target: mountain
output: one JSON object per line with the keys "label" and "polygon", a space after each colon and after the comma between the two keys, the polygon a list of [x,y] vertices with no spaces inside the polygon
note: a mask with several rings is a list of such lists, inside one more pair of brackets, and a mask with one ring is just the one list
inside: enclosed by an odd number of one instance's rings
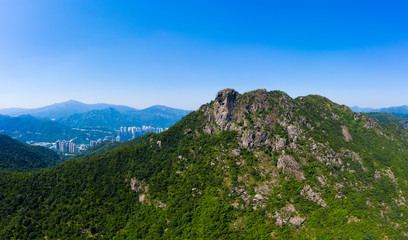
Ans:
{"label": "mountain", "polygon": [[242,94],[230,89],[225,89],[217,94],[216,99],[189,114],[163,133],[152,135],[144,141],[85,159],[70,160],[51,169],[33,173],[0,172],[0,239],[86,239],[95,238],[118,239],[404,239],[408,234],[408,131],[393,122],[380,122],[363,113],[356,113],[346,106],[336,104],[323,96],[313,95],[292,99],[285,92],[258,90]]}
{"label": "mountain", "polygon": [[41,142],[54,142],[59,139],[67,139],[65,140],[75,139],[77,143],[89,142],[89,138],[94,139],[102,138],[107,135],[117,134],[110,131],[85,131],[77,129],[72,129],[72,128],[54,121],[43,119],[39,119],[29,115],[24,115],[17,117],[13,117],[0,115],[0,133],[8,135],[22,142],[30,141]]}
{"label": "mountain", "polygon": [[108,109],[90,111],[85,113],[75,114],[66,118],[58,120],[62,124],[72,127],[81,128],[93,128],[100,127],[108,129],[118,129],[123,126],[126,127],[136,126],[140,127],[144,125],[147,126],[167,128],[171,126],[178,121],[184,116],[188,114],[191,111],[171,108],[164,106],[153,106],[145,109],[126,112],[121,112],[113,108],[106,108]]}
{"label": "mountain", "polygon": [[363,112],[367,113],[372,112],[380,112],[400,114],[408,115],[408,106],[406,105],[402,106],[393,107],[385,108],[377,108],[379,109],[371,108],[361,108],[357,106],[352,107],[351,109],[356,112]]}
{"label": "mountain", "polygon": [[73,100],[68,100],[70,101],[55,104],[39,108],[33,109],[20,109],[16,108],[6,109],[0,109],[0,114],[12,116],[29,115],[40,118],[51,118],[53,119],[64,118],[74,114],[88,112],[88,111],[105,109],[110,107],[122,112],[128,111],[132,111],[137,110],[130,107],[119,105],[115,105],[102,103],[98,104],[87,104],[83,103]]}
{"label": "mountain", "polygon": [[47,168],[61,162],[61,158],[59,157],[57,153],[47,148],[36,146],[31,146],[27,144],[21,143],[17,141],[6,135],[0,134],[0,170],[15,171],[25,171],[38,170],[43,168]]}
{"label": "mountain", "polygon": [[98,128],[105,127],[113,129],[116,128],[116,129],[120,128],[121,124],[125,122],[129,122],[131,120],[125,117],[127,116],[118,111],[113,108],[108,108],[101,110],[95,110],[84,113],[79,114],[75,114],[63,119],[59,119],[58,122],[65,125],[72,127],[81,128]]}

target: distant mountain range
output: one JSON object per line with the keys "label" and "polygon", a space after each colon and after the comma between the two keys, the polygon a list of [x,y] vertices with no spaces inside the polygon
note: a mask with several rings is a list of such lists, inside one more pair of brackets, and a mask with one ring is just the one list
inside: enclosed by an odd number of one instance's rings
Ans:
{"label": "distant mountain range", "polygon": [[166,128],[171,126],[178,121],[184,116],[188,114],[191,111],[170,108],[165,106],[160,106],[156,105],[142,110],[138,110],[123,112],[111,107],[103,110],[95,110],[79,114],[75,114],[63,119],[57,120],[63,124],[71,127],[84,128],[95,128],[118,129],[122,126],[128,127],[131,126],[143,126],[141,125],[149,126]]}
{"label": "distant mountain range", "polygon": [[78,129],[74,129],[58,122],[47,119],[42,119],[36,118],[30,115],[24,115],[16,117],[12,117],[3,115],[0,115],[0,133],[10,136],[22,142],[32,141],[39,142],[54,142],[59,139],[76,139],[76,142],[89,142],[89,139],[96,139],[103,138],[107,135],[113,135],[112,131],[100,129],[99,131],[82,131]]}
{"label": "distant mountain range", "polygon": [[352,110],[356,112],[362,112],[366,113],[371,112],[381,112],[397,114],[401,114],[408,115],[408,106],[406,105],[402,105],[404,106],[397,106],[385,108],[361,108],[357,106],[351,107]]}
{"label": "distant mountain range", "polygon": [[113,108],[121,112],[131,111],[135,111],[136,109],[131,107],[120,105],[116,105],[103,103],[95,104],[87,104],[73,100],[68,100],[70,101],[60,103],[56,103],[48,106],[32,109],[12,108],[0,109],[0,114],[12,116],[30,115],[35,117],[42,118],[51,118],[56,119],[61,118],[65,118],[71,115],[76,114],[83,113],[94,110],[100,110],[108,108]]}
{"label": "distant mountain range", "polygon": [[[126,106],[101,103],[102,104],[87,104],[71,100],[69,101],[35,109],[6,109],[0,110],[0,118],[0,133],[8,135],[22,142],[30,141],[53,142],[59,139],[75,139],[77,143],[81,143],[102,138],[106,136],[116,136],[116,130],[122,127],[134,127],[151,126],[157,128],[168,128],[190,112],[189,110],[176,109],[158,105],[140,110]],[[98,131],[93,130],[98,129]]]}

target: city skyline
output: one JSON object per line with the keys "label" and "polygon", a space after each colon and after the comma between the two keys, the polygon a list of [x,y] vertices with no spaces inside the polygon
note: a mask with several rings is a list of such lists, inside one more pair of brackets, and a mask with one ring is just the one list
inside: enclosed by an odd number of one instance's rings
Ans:
{"label": "city skyline", "polygon": [[5,0],[0,7],[0,93],[2,97],[0,108],[34,108],[74,99],[82,102],[119,104],[141,109],[154,105],[164,105],[175,108],[195,110],[201,105],[214,99],[217,92],[225,88],[233,88],[242,93],[261,88],[269,91],[281,90],[293,97],[317,94],[327,97],[337,103],[352,106],[379,108],[384,107],[408,105],[408,96],[405,92],[408,87],[408,33],[405,29],[408,24],[407,3],[400,1],[377,2],[367,1],[345,1],[334,3],[323,1],[292,1],[288,3],[265,1],[248,2],[242,1],[171,2],[159,1],[62,1],[42,0],[34,2],[26,0]]}

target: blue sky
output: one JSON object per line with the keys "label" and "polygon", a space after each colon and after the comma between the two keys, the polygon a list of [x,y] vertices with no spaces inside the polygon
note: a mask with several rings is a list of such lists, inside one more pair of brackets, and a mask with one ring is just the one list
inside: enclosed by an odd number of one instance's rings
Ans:
{"label": "blue sky", "polygon": [[38,107],[73,99],[89,103],[104,102],[142,108],[157,104],[186,109],[195,109],[214,98],[218,91],[225,88],[233,88],[241,92],[262,88],[269,90],[283,90],[293,97],[315,94],[323,95],[338,103],[363,107],[384,107],[408,104],[408,3],[404,1],[204,1],[192,1],[48,0],[1,0],[0,8],[0,108],[15,107]]}

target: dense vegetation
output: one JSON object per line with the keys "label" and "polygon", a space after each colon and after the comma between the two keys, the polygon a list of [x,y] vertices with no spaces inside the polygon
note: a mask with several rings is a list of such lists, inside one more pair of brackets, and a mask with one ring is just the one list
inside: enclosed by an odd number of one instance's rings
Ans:
{"label": "dense vegetation", "polygon": [[96,151],[91,158],[70,160],[52,169],[30,173],[0,172],[0,239],[84,239],[89,238],[122,239],[270,239],[403,239],[408,232],[408,212],[406,199],[408,195],[408,132],[399,125],[388,122],[379,123],[366,114],[356,114],[345,106],[340,106],[321,96],[310,96],[292,99],[283,92],[259,90],[241,95],[232,90],[224,90],[209,104],[190,114],[165,132],[148,136],[143,141],[118,148],[101,155]]}
{"label": "dense vegetation", "polygon": [[55,165],[61,162],[59,155],[55,152],[49,149],[43,147],[35,146],[31,146],[27,144],[21,143],[15,140],[8,136],[0,134],[0,170],[17,171],[25,171],[38,170],[43,168],[47,168]]}

